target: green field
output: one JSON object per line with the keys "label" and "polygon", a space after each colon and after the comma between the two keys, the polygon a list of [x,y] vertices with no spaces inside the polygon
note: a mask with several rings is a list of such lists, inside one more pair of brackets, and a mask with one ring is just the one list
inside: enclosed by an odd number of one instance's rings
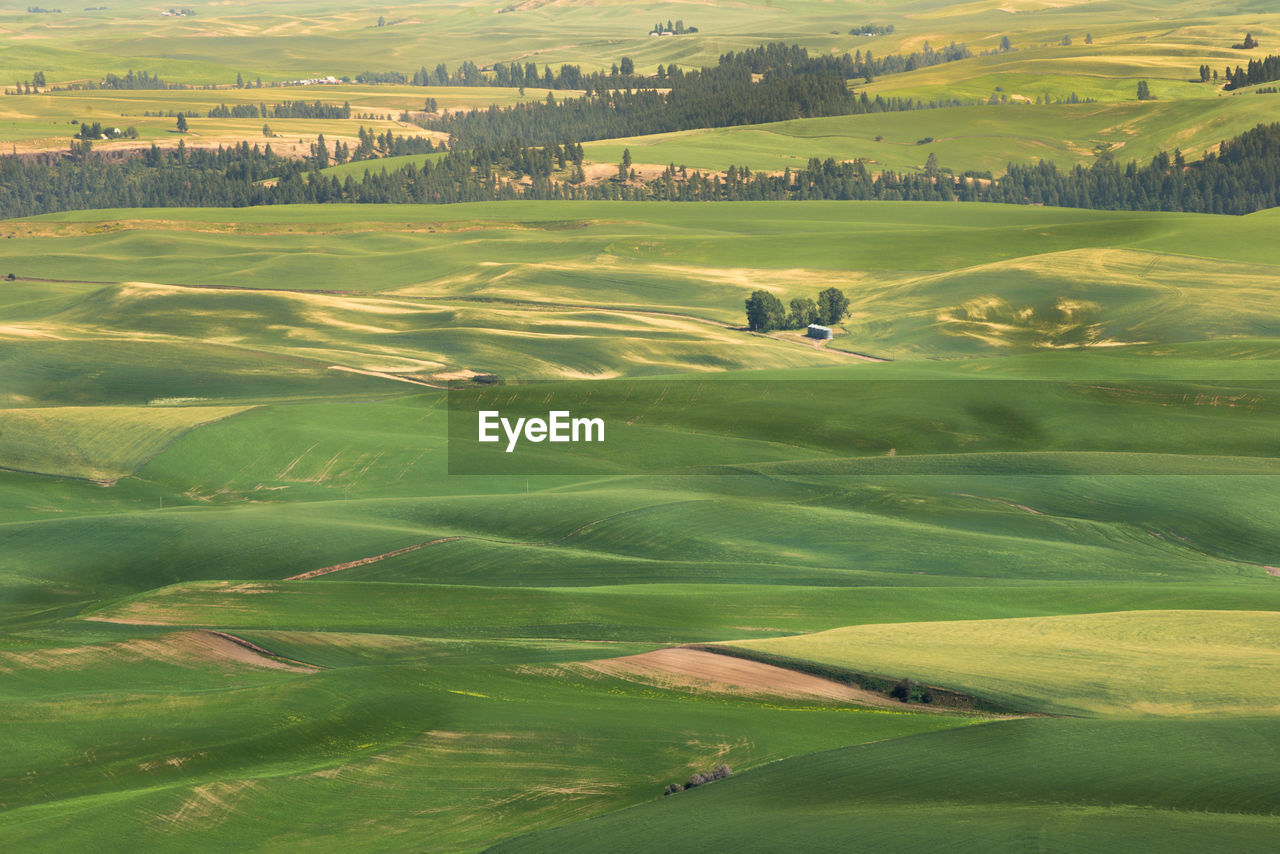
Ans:
{"label": "green field", "polygon": [[624,150],[630,150],[634,163],[722,171],[730,165],[745,165],[758,171],[806,168],[810,158],[867,161],[871,170],[920,171],[932,152],[943,166],[959,172],[970,170],[1003,173],[1008,163],[1044,160],[1063,165],[1090,164],[1104,151],[1117,160],[1146,162],[1158,152],[1180,149],[1191,159],[1262,122],[1280,120],[1280,96],[1245,94],[1208,99],[1063,105],[998,105],[811,119],[742,127],[698,130],[598,142],[585,146],[589,159],[605,163],[619,163]]}
{"label": "green field", "polygon": [[[0,845],[4,851],[902,851],[1272,851],[1278,823],[1280,532],[1280,252],[1275,209],[1240,217],[965,203],[815,201],[708,203],[509,201],[442,205],[342,205],[74,210],[0,222]],[[721,54],[779,40],[817,53],[908,52],[962,41],[979,56],[849,84],[869,93],[973,105],[703,129],[584,143],[589,180],[607,181],[626,150],[646,179],[666,166],[782,172],[818,159],[867,160],[871,169],[1003,172],[1009,162],[1145,161],[1176,148],[1192,159],[1260,123],[1280,120],[1280,97],[1191,82],[1202,63],[1219,70],[1280,49],[1280,13],[1248,0],[1209,10],[1189,0],[911,0],[901,3],[456,2],[379,7],[299,2],[200,6],[192,17],[127,0],[108,9],[0,13],[0,89],[43,71],[52,87],[143,69],[191,89],[0,94],[0,148],[26,158],[61,156],[78,121],[137,127],[139,140],[99,143],[108,157],[180,139],[166,111],[195,111],[186,147],[265,143],[286,156],[357,132],[428,133],[399,115],[433,97],[445,111],[547,100],[547,90],[389,85],[271,86],[297,78],[515,61],[599,71],[628,56],[641,74],[714,64]],[[525,443],[517,454],[468,455],[478,408],[535,414],[562,407],[607,420],[609,442],[596,447]],[[759,288],[787,303],[835,286],[851,309],[822,345],[793,330],[747,332],[743,299]],[[200,119],[219,103],[350,102],[351,120],[266,119]],[[365,160],[324,170],[339,182],[423,165],[439,153]],[[664,797],[664,789],[725,764],[733,776]],[[668,18],[699,28],[693,35],[648,36]],[[915,684],[912,703],[881,696],[903,679]],[[860,24],[894,25],[885,36],[849,35]],[[1254,52],[1229,47],[1249,31],[1262,43]]]}
{"label": "green field", "polygon": [[854,747],[779,762],[759,772],[604,817],[496,846],[495,851],[595,851],[623,840],[642,840],[642,850],[682,850],[690,839],[712,839],[741,851],[772,851],[780,844],[815,849],[843,846],[852,837],[869,850],[937,847],[942,839],[950,851],[1020,850],[1028,845],[1054,852],[1120,847],[1134,851],[1214,849],[1227,837],[1235,850],[1263,852],[1272,848],[1276,743],[1268,720],[1128,722],[1033,718]]}
{"label": "green field", "polygon": [[[1148,776],[1066,774],[1014,787],[1051,748],[1030,748],[970,773],[977,787],[958,802],[944,773],[926,791],[879,775],[851,814],[822,795],[760,811],[752,785],[804,792],[819,768],[843,780],[847,760],[902,768],[977,749],[960,737],[1035,725],[1087,763],[1120,769],[1166,741],[1159,767],[1206,782],[1198,747],[1219,726],[1257,734],[1274,711],[1275,522],[1280,493],[1248,458],[1251,428],[1229,409],[1133,412],[1165,426],[1158,456],[1038,459],[1079,473],[1033,476],[1015,438],[966,447],[965,466],[921,424],[918,445],[859,473],[825,434],[786,426],[818,417],[806,383],[898,379],[917,397],[843,400],[825,419],[890,432],[905,411],[970,418],[935,385],[962,379],[1232,382],[1260,390],[1274,373],[1275,264],[1269,214],[1238,218],[898,204],[732,205],[709,227],[697,209],[648,205],[514,203],[429,209],[363,207],[358,222],[336,207],[67,213],[6,225],[5,262],[24,277],[6,285],[4,467],[2,487],[8,512],[0,527],[5,729],[21,735],[6,772],[6,844],[80,846],[107,828],[137,847],[179,850],[216,827],[222,847],[364,845],[371,828],[390,848],[476,849],[543,828],[568,833],[511,842],[541,850],[679,839],[688,821],[710,822],[719,838],[776,846],[757,819],[815,846],[856,824],[874,847],[896,835],[951,833],[960,849],[981,850],[1003,834],[1044,833],[1054,851],[1165,832],[1200,840],[1231,830],[1247,850],[1270,831],[1269,806],[1242,807],[1227,790],[1155,787]],[[624,454],[602,475],[448,475],[444,378],[475,373],[575,380],[584,392],[639,375],[677,377],[691,370],[790,385],[795,401],[722,426],[692,410],[646,439],[655,451],[685,435],[691,462],[730,458],[740,474],[638,476]],[[906,707],[897,712],[585,675],[561,665],[712,641],[970,692],[1015,708],[1093,717],[997,722]],[[736,329],[743,290],[765,283],[787,299],[839,280],[857,307],[835,345],[897,357],[879,365]],[[1079,399],[1048,385],[1029,398],[1009,399],[1073,442],[1091,435]],[[599,821],[577,821],[659,798],[663,786],[724,761],[742,776]],[[1233,785],[1268,791],[1265,753],[1252,748]],[[282,804],[303,801],[324,813],[280,825]],[[1082,327],[1064,326],[1063,301],[1093,304]],[[270,659],[207,633],[228,632],[278,656]],[[25,426],[38,423],[61,441],[33,443]],[[378,276],[358,272],[376,254]],[[982,803],[983,821],[960,819]]]}

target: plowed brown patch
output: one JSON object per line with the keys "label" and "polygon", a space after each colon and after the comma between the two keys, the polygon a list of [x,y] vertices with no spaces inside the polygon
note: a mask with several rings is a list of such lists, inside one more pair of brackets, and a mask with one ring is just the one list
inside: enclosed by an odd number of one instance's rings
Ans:
{"label": "plowed brown patch", "polygon": [[194,630],[167,634],[159,637],[133,639],[112,643],[60,648],[48,648],[0,653],[0,674],[24,670],[81,670],[108,664],[144,662],[162,662],[181,666],[220,665],[244,665],[297,672],[315,672],[318,668],[303,663],[280,658],[245,640],[220,632]]}
{"label": "plowed brown patch", "polygon": [[568,669],[596,673],[666,688],[690,690],[699,692],[774,696],[825,700],[881,707],[902,708],[902,704],[865,690],[768,664],[686,648],[674,647],[637,655],[565,665]]}

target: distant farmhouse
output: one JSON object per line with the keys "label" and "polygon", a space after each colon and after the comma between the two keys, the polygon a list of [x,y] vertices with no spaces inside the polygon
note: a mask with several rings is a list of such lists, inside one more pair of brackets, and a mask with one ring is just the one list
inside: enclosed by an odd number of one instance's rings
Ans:
{"label": "distant farmhouse", "polygon": [[806,333],[807,337],[820,340],[830,340],[833,336],[833,332],[831,328],[816,324],[809,324]]}

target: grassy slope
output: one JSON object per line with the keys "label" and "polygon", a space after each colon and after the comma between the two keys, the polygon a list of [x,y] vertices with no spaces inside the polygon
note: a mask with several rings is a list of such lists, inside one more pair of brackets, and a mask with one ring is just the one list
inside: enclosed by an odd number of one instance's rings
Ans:
{"label": "grassy slope", "polygon": [[1255,126],[1280,119],[1280,97],[1247,93],[1233,97],[1067,105],[1003,105],[796,120],[737,128],[706,129],[589,143],[584,147],[589,160],[616,164],[628,148],[635,163],[686,166],[690,169],[723,170],[733,163],[761,171],[805,168],[810,158],[865,159],[872,170],[920,171],[931,153],[936,154],[941,165],[958,171],[975,170],[1001,174],[1009,162],[1048,160],[1063,166],[1092,163],[1100,150],[1109,150],[1115,159],[1146,161],[1159,152],[1180,148],[1190,159]]}
{"label": "grassy slope", "polygon": [[1137,611],[1110,614],[952,623],[896,624],[838,629],[814,635],[745,643],[746,647],[878,673],[910,673],[931,684],[959,687],[1024,708],[1079,714],[1141,714],[1171,716],[1242,714],[1269,715],[1280,709],[1280,682],[1268,677],[1274,670],[1275,635],[1280,626],[1275,612]]}
{"label": "grassy slope", "polygon": [[112,480],[131,473],[180,435],[203,424],[229,417],[244,410],[238,407],[181,406],[165,408],[163,412],[141,407],[47,407],[28,409],[8,409],[0,412],[0,456],[6,467],[28,472],[61,474],[98,480]]}
{"label": "grassy slope", "polygon": [[[272,294],[134,285],[98,289],[23,283],[12,287],[34,315],[11,332],[29,342],[14,358],[36,349],[54,354],[109,336],[120,350],[139,335],[251,348],[274,359],[306,359],[312,371],[338,366],[421,376],[461,368],[513,376],[602,376],[694,370],[838,364],[849,357],[802,346],[794,334],[748,339],[722,327],[741,323],[740,300],[749,288],[767,287],[785,300],[835,284],[850,293],[854,309],[834,347],[887,356],[963,356],[1130,344],[1190,344],[1206,338],[1267,338],[1274,334],[1273,217],[1268,212],[1244,218],[897,203],[735,204],[708,230],[700,206],[524,203],[436,208],[361,207],[361,224],[324,232],[346,214],[342,207],[284,208],[237,212],[165,210],[141,214],[122,225],[97,226],[104,212],[61,214],[6,226],[0,264],[32,278],[163,282],[270,289]],[[363,273],[371,257],[378,257],[379,276]],[[338,293],[288,294],[280,290],[324,290]],[[309,368],[295,362],[291,377]]]}
{"label": "grassy slope", "polygon": [[[137,437],[115,414],[158,398],[207,398],[210,406],[267,404],[127,458],[138,473],[107,489],[66,478],[0,475],[0,719],[15,745],[0,764],[1,839],[10,847],[474,849],[530,830],[570,825],[562,834],[515,842],[527,850],[732,848],[1211,849],[1227,835],[1243,850],[1269,850],[1276,790],[1272,720],[1002,721],[994,727],[934,716],[706,697],[612,681],[566,678],[558,662],[629,654],[671,642],[775,637],[827,629],[880,638],[879,660],[893,676],[920,674],[1029,699],[1104,710],[1133,708],[1121,685],[1102,690],[1079,658],[1053,682],[1041,658],[1015,668],[991,638],[1014,651],[1056,635],[1164,698],[1194,667],[1152,684],[1173,645],[1203,669],[1209,653],[1255,682],[1190,685],[1211,704],[1275,695],[1242,636],[1262,632],[1275,611],[1273,564],[1280,497],[1268,477],[942,475],[939,459],[914,476],[835,476],[835,469],[761,464],[737,478],[447,477],[435,392],[330,365],[426,377],[446,369],[495,370],[509,376],[683,374],[691,369],[767,368],[777,379],[857,377],[1270,378],[1276,351],[1274,220],[924,205],[488,205],[75,213],[2,224],[0,268],[21,276],[97,283],[23,281],[0,290],[0,400],[18,420],[33,406],[73,407],[86,438],[79,471],[121,464],[104,451]],[[5,80],[56,68],[52,81],[122,72],[119,56],[172,80],[269,79],[527,56],[551,64],[606,65],[631,54],[642,70],[676,60],[682,67],[775,37],[817,49],[881,53],[963,39],[976,49],[1011,33],[1018,52],[875,81],[873,92],[931,97],[1077,93],[1102,103],[1075,107],[979,107],[971,110],[800,122],[634,143],[636,161],[755,167],[864,154],[909,169],[931,149],[913,142],[935,136],[944,166],[997,169],[1011,156],[1086,160],[1100,141],[1141,158],[1171,142],[1194,152],[1274,111],[1272,96],[1217,97],[1184,80],[1198,64],[1240,61],[1226,46],[1248,28],[1270,45],[1280,38],[1273,16],[1236,4],[916,0],[891,12],[826,4],[551,4],[495,17],[491,3],[367,11],[285,3],[174,20],[131,0],[105,13],[3,14]],[[736,324],[750,287],[774,289],[784,299],[837,284],[859,303],[836,346],[899,356],[899,364],[870,366],[717,325]],[[73,94],[0,100],[0,130],[15,140],[62,134],[67,120],[262,97],[255,92]],[[280,653],[330,668],[310,675],[204,659],[192,652],[188,627],[230,628]],[[370,113],[415,105],[423,96],[456,106],[515,94],[365,86],[340,91]],[[1126,650],[1097,649],[1100,627],[1125,636],[1139,623],[1117,611],[1178,611]],[[741,774],[730,782],[659,800],[661,786],[727,760]],[[309,581],[279,579],[443,537],[468,537]],[[983,673],[936,660],[943,631],[985,658]],[[260,134],[260,122],[196,123],[207,139]],[[656,19],[683,17],[698,37],[648,39]],[[860,40],[847,27],[884,17],[894,36]],[[334,136],[350,123],[283,124],[277,131]],[[1162,436],[1176,451],[1204,453],[1194,430]],[[246,286],[262,293],[128,285],[128,282]],[[1160,101],[1130,103],[1137,79],[1149,78]],[[1067,353],[1051,346],[1150,341]],[[167,135],[167,119],[138,120],[147,135]],[[153,408],[169,418],[194,419],[194,410]],[[621,148],[600,144],[596,156],[611,161]]]}
{"label": "grassy slope", "polygon": [[1275,731],[1267,719],[1138,722],[1028,719],[839,750],[790,760],[670,798],[495,847],[494,851],[596,851],[624,844],[631,851],[691,850],[690,841],[742,851],[772,851],[783,845],[809,849],[839,847],[856,838],[859,849],[871,851],[945,849],[975,852],[1029,847],[1050,852],[1082,851],[1117,846],[1134,851],[1214,849],[1227,837],[1239,851],[1268,851],[1275,833]]}
{"label": "grassy slope", "polygon": [[[41,649],[100,648],[217,627],[330,670],[310,675],[234,669],[234,689],[207,692],[226,666],[183,659],[67,657],[68,666],[21,672],[0,712],[26,746],[3,774],[8,843],[79,845],[108,829],[139,846],[180,849],[215,828],[228,849],[259,842],[304,848],[323,837],[366,846],[373,800],[400,818],[373,828],[392,847],[466,849],[653,799],[662,786],[721,759],[741,768],[831,747],[889,738],[912,758],[937,753],[929,742],[893,737],[953,725],[954,719],[761,705],[518,668],[631,653],[674,642],[729,641],[897,622],[999,620],[1137,610],[1273,611],[1276,489],[1260,477],[951,475],[850,476],[762,461],[750,477],[587,478],[447,477],[441,392],[327,368],[331,364],[429,374],[440,351],[473,368],[672,372],[696,341],[714,341],[720,366],[775,364],[771,379],[1018,377],[1272,377],[1270,214],[1225,222],[1206,217],[916,205],[727,205],[712,228],[695,206],[499,205],[437,209],[341,208],[147,212],[117,228],[118,213],[92,212],[11,224],[2,248],[23,274],[52,279],[149,279],[252,287],[247,291],[23,280],[4,290],[8,404],[74,406],[106,448],[122,433],[110,414],[157,398],[204,397],[203,405],[267,404],[185,434],[112,488],[15,474],[1,477],[5,648],[43,661]],[[653,310],[734,323],[743,289],[761,281],[788,297],[830,282],[840,268],[864,269],[857,297],[887,320],[865,334],[1013,358],[822,367],[821,353]],[[1089,323],[1158,344],[1065,353],[1032,346],[1044,324],[1001,329],[1005,345],[947,333],[937,314],[995,295],[1016,306],[1095,301]],[[972,838],[1080,822],[1131,835],[1154,825],[1110,803],[1166,804],[1128,781],[1108,796],[1081,783],[1073,807],[998,801]],[[310,581],[282,582],[288,576],[449,536],[464,537]],[[953,824],[957,808],[926,796],[892,814],[935,831]],[[1186,833],[1261,832],[1258,818],[1173,818]],[[511,335],[479,351],[498,318],[533,341],[552,334],[545,361]],[[632,326],[663,319],[651,343],[627,340],[612,326],[583,327],[586,316]],[[829,415],[838,427],[880,411],[851,399]],[[1190,431],[1162,439],[1186,455],[1215,450]],[[359,293],[300,293],[330,284],[346,263]],[[1106,743],[1121,755],[1143,743],[1139,730],[1113,730]],[[769,438],[759,412],[725,448]],[[278,812],[301,799],[319,810],[282,830]],[[789,451],[790,458],[830,455],[819,431]],[[592,275],[612,262],[624,270],[602,292]],[[723,435],[727,428],[694,421],[674,427]],[[136,748],[160,706],[171,716]],[[915,674],[924,652],[890,662]],[[431,325],[455,337],[434,351]],[[471,316],[477,331],[458,337],[459,320]],[[379,278],[357,272],[377,254]],[[115,692],[126,681],[157,693]]]}

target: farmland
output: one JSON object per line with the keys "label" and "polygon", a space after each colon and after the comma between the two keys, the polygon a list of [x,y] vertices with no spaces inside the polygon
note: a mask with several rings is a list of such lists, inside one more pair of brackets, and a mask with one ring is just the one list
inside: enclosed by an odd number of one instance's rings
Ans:
{"label": "farmland", "polygon": [[[448,476],[443,376],[510,372],[587,384],[686,371],[696,347],[730,376],[794,388],[896,377],[940,406],[929,382],[960,378],[1236,379],[1273,377],[1274,334],[1267,330],[1277,280],[1271,243],[1248,237],[1271,219],[985,208],[983,221],[913,204],[768,206],[727,210],[712,231],[661,206],[487,204],[429,211],[372,207],[354,224],[333,207],[61,214],[9,225],[2,248],[23,277],[6,286],[10,420],[41,416],[65,444],[14,442],[27,434],[11,431],[0,466],[39,473],[4,477],[6,729],[23,734],[24,751],[12,755],[9,840],[74,845],[124,816],[144,847],[179,847],[213,825],[231,846],[267,833],[274,844],[308,847],[314,825],[274,826],[277,804],[302,797],[358,835],[376,784],[382,810],[430,811],[386,832],[444,849],[476,847],[650,799],[670,782],[722,760],[741,770],[862,742],[927,745],[984,718],[883,710],[829,701],[692,691],[678,683],[565,668],[682,643],[728,643],[895,677],[922,679],[1028,710],[1195,720],[1268,713],[1268,641],[1260,632],[1280,602],[1266,566],[1274,562],[1272,477],[1209,475],[949,473],[946,458],[901,456],[901,475],[831,475],[832,451],[819,439],[788,438],[786,420],[757,426],[765,443],[711,438],[703,453],[753,461],[757,476]],[[854,316],[841,329],[850,348],[898,352],[898,362],[872,364],[802,346],[785,334],[739,338],[732,300],[744,281],[802,294],[841,269],[867,269],[845,285],[869,316],[936,317],[974,301],[1005,302],[1014,316],[1046,287],[1027,287],[1026,274],[1078,296],[1083,286],[1111,336],[1140,325],[1144,343],[1057,351],[1038,344],[1031,331],[958,338],[925,324],[871,336]],[[1120,834],[1144,833],[1143,815],[1105,806],[1119,796],[1082,787],[1082,807]],[[1029,800],[999,810],[967,844],[980,846],[983,832],[1067,819]],[[875,265],[870,247],[840,238],[879,227],[908,235]],[[1260,813],[1204,818],[1189,833],[1219,832],[1224,821],[1247,835],[1266,824]],[[163,707],[182,709],[142,753],[129,746]],[[1190,433],[1166,451],[1203,461],[1214,449]],[[207,638],[218,631],[271,651],[233,655]],[[903,357],[910,344],[972,355],[959,362]],[[957,805],[919,807],[926,822],[948,827]],[[1187,280],[1187,264],[1213,266],[1201,299]],[[371,251],[379,253],[380,279],[362,282],[355,270]],[[607,294],[575,271],[616,268]],[[484,795],[422,791],[462,777]],[[475,820],[478,803],[509,802],[499,819]],[[1052,651],[1075,644],[1074,671],[1053,665]],[[866,419],[867,401],[849,401],[837,420]],[[1116,687],[1093,688],[1097,666],[1114,675]],[[685,803],[673,803],[662,821],[678,829]],[[487,330],[528,328],[497,346]],[[93,357],[94,383],[78,380],[76,366]],[[751,253],[761,234],[774,236],[770,255]],[[1093,646],[1036,627],[1059,625]],[[34,768],[38,789],[15,781]],[[1053,686],[1027,664],[1051,667]],[[791,774],[789,762],[770,765],[767,774]],[[1150,648],[1118,640],[1139,633]]]}
{"label": "farmland", "polygon": [[[530,200],[145,208],[122,190],[118,206],[0,219],[0,845],[5,850],[285,851],[1043,850],[1270,851],[1278,828],[1280,473],[1280,261],[1274,208],[1243,216],[974,202]],[[1280,94],[1231,93],[1193,76],[1280,49],[1280,16],[1240,2],[1209,14],[1193,2],[735,3],[429,3],[361,8],[296,0],[201,7],[188,17],[129,0],[108,9],[0,13],[0,80],[46,74],[41,92],[0,95],[0,148],[31,169],[137,162],[152,143],[174,152],[249,142],[307,162],[287,178],[254,173],[247,184],[396,182],[455,165],[425,114],[563,102],[581,90],[354,82],[357,75],[516,61],[597,72],[628,56],[641,77],[779,40],[820,56],[870,50],[880,57],[963,41],[973,57],[845,82],[853,92],[958,104],[583,140],[583,160],[553,166],[628,200],[669,164],[726,179],[729,165],[779,173],[828,159],[930,178],[1043,160],[1074,168],[1182,152],[1189,164],[1258,124],[1280,120]],[[601,417],[608,441],[472,455],[476,410]],[[749,330],[743,300],[759,290],[789,306],[833,287],[849,300],[825,343],[796,327]],[[317,137],[356,145],[359,128],[433,143],[338,165],[309,153]],[[352,118],[208,118],[214,107],[300,101],[350,107]],[[134,126],[139,135],[71,152],[72,120]],[[134,67],[187,89],[79,88]],[[488,165],[488,180],[533,188],[544,177]],[[180,176],[194,183],[241,168],[232,161]],[[699,32],[649,36],[668,17]],[[1263,44],[1252,53],[1229,46],[1249,31]],[[732,775],[682,790],[724,764]],[[274,86],[320,74],[348,81]],[[618,175],[626,151],[639,175]]]}

